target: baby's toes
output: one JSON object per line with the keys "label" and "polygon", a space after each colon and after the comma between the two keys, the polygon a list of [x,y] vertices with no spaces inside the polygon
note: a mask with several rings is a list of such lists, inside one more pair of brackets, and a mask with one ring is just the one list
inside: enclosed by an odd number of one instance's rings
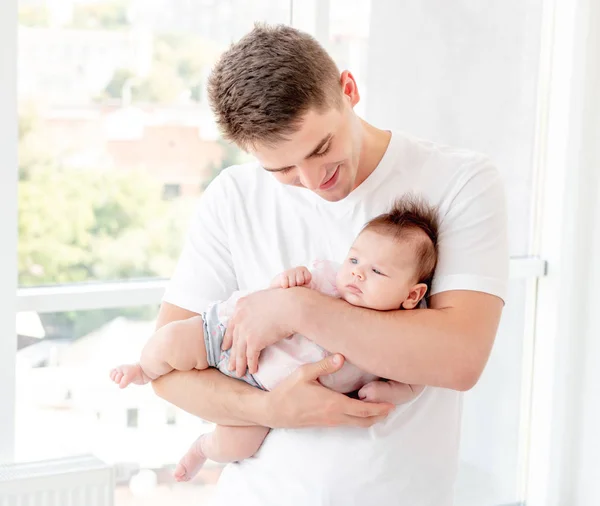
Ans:
{"label": "baby's toes", "polygon": [[178,463],[173,473],[174,479],[178,482],[189,481],[185,467],[180,463]]}

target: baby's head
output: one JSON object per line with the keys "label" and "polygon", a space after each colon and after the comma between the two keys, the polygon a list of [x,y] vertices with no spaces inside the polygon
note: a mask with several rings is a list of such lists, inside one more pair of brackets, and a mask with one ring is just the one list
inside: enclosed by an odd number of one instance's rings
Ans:
{"label": "baby's head", "polygon": [[437,261],[437,247],[438,225],[437,214],[434,208],[415,198],[408,196],[397,201],[389,212],[378,216],[366,224],[354,242],[337,276],[337,287],[343,299],[354,305],[378,310],[411,309],[415,308],[424,296],[431,284]]}

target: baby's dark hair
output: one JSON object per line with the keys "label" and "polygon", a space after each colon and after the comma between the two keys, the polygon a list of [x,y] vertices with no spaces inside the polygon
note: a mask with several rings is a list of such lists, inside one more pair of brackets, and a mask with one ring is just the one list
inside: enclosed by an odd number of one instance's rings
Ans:
{"label": "baby's dark hair", "polygon": [[425,201],[410,194],[408,194],[395,201],[390,211],[380,215],[371,220],[364,226],[363,230],[371,230],[391,236],[398,240],[414,240],[417,251],[418,264],[417,275],[419,283],[426,283],[429,292],[437,263],[438,257],[438,232],[439,226],[437,209],[429,205]]}

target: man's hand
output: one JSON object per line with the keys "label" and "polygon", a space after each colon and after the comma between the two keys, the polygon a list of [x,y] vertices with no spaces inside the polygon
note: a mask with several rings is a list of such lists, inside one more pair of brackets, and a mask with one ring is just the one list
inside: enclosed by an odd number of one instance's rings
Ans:
{"label": "man's hand", "polygon": [[309,285],[312,279],[312,275],[308,268],[304,266],[300,266],[285,271],[275,277],[270,284],[270,288],[289,288],[297,286],[304,286]]}
{"label": "man's hand", "polygon": [[320,361],[302,366],[284,380],[274,389],[266,395],[267,408],[265,424],[272,428],[288,428],[346,426],[369,427],[385,418],[395,406],[389,403],[366,402],[350,398],[345,395],[331,390],[321,385],[318,381],[319,377],[331,374],[337,371],[342,367],[344,360],[341,355],[337,354],[328,357]]}
{"label": "man's hand", "polygon": [[294,331],[287,324],[290,312],[293,311],[292,291],[277,289],[270,289],[256,292],[242,298],[237,302],[235,312],[229,322],[222,346],[223,351],[231,348],[229,363],[229,370],[235,370],[237,375],[241,377],[245,374],[247,368],[253,375],[258,369],[258,359],[261,351],[268,346],[277,342],[291,335]]}

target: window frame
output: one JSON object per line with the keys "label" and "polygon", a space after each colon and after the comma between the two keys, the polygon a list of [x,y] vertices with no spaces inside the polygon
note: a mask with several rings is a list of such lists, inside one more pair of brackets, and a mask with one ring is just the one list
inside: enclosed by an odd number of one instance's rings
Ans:
{"label": "window frame", "polygon": [[2,242],[0,249],[0,407],[0,463],[13,461],[14,455],[14,447],[15,419],[14,415],[15,397],[15,372],[17,343],[15,315],[16,311],[17,265],[17,197],[18,166],[17,151],[18,134],[17,105],[17,0],[5,0],[0,6],[0,84],[0,235]]}

